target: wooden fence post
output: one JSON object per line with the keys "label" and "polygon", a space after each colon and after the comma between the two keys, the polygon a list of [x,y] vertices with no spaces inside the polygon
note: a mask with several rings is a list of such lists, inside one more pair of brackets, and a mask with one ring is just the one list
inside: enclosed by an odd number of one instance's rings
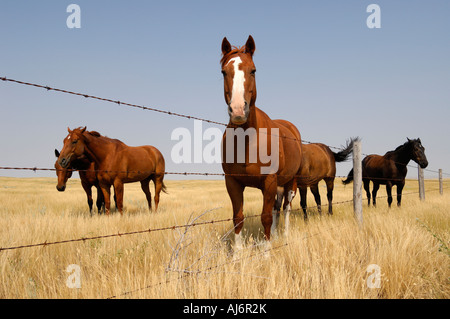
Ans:
{"label": "wooden fence post", "polygon": [[361,147],[361,140],[356,140],[353,145],[353,198],[354,214],[360,228],[363,224],[362,199],[362,170]]}
{"label": "wooden fence post", "polygon": [[424,174],[423,170],[419,165],[418,168],[418,173],[419,191],[419,196],[420,200],[425,200],[425,195],[424,178]]}
{"label": "wooden fence post", "polygon": [[443,184],[442,169],[439,169],[439,189],[440,195],[443,195]]}

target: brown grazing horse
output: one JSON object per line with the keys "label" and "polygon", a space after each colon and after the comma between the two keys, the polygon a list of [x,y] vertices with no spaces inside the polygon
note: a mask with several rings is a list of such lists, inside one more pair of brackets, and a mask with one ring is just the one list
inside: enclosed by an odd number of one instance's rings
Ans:
{"label": "brown grazing horse", "polygon": [[[67,180],[71,177],[74,170],[78,170],[82,186],[87,196],[87,200],[91,217],[92,215],[93,200],[92,193],[92,186],[95,186],[97,190],[97,196],[96,205],[98,209],[98,213],[101,214],[102,210],[104,207],[104,201],[103,194],[99,185],[95,170],[95,162],[90,162],[85,156],[75,160],[71,163],[69,168],[62,168],[59,164],[57,159],[54,166],[56,170],[57,180],[57,190],[61,192],[65,191],[66,187]],[[55,156],[58,158],[60,154],[58,150],[55,149]],[[114,199],[115,201],[115,194]]]}
{"label": "brown grazing horse", "polygon": [[102,190],[104,198],[106,215],[109,215],[110,209],[110,186],[114,187],[117,208],[122,215],[123,213],[123,205],[124,183],[141,182],[141,187],[145,194],[148,202],[149,209],[151,210],[151,195],[149,187],[150,180],[153,180],[155,187],[155,212],[157,209],[161,190],[165,192],[165,186],[163,182],[165,170],[165,162],[163,157],[159,150],[152,146],[147,146],[131,147],[116,139],[112,139],[101,135],[97,132],[93,131],[86,131],[86,127],[72,130],[68,129],[69,134],[64,140],[64,145],[59,157],[58,161],[62,168],[66,168],[76,159],[84,156],[95,163],[95,169],[101,190]]}
{"label": "brown grazing horse", "polygon": [[[225,174],[226,188],[232,203],[236,248],[240,248],[242,241],[240,233],[243,226],[244,217],[243,212],[243,194],[245,187],[252,187],[260,189],[263,194],[263,205],[261,219],[267,244],[270,245],[271,228],[273,219],[272,212],[276,198],[277,186],[291,187],[295,181],[294,177],[301,165],[301,137],[297,128],[289,122],[284,120],[273,120],[264,112],[255,106],[256,96],[255,67],[252,57],[255,50],[255,44],[253,39],[250,35],[244,47],[238,48],[232,47],[225,37],[222,42],[222,55],[221,64],[224,81],[224,94],[230,120],[222,139],[222,167]],[[267,157],[270,149],[270,168]]]}
{"label": "brown grazing horse", "polygon": [[[370,206],[371,195],[369,185],[371,180],[374,185],[372,193],[373,201],[373,205],[376,206],[376,195],[380,185],[386,185],[386,189],[388,198],[388,205],[391,206],[393,200],[391,191],[393,186],[397,186],[397,205],[401,207],[402,191],[405,184],[405,179],[407,172],[407,166],[410,160],[414,161],[422,168],[427,168],[428,162],[425,153],[425,149],[422,145],[420,139],[415,139],[411,140],[407,137],[407,142],[399,146],[393,151],[389,151],[383,156],[374,154],[366,156],[362,162],[362,176],[364,187],[368,200],[368,205]],[[353,181],[353,168],[349,173],[347,179],[342,182],[348,184]]]}
{"label": "brown grazing horse", "polygon": [[327,189],[328,209],[328,214],[332,215],[332,204],[334,183],[336,172],[336,162],[342,162],[347,160],[352,152],[354,139],[352,139],[343,150],[337,153],[333,152],[328,146],[320,143],[303,144],[303,158],[301,167],[297,175],[297,183],[300,194],[300,202],[304,215],[305,221],[307,218],[307,210],[306,212],[307,203],[306,199],[307,195],[307,188],[309,187],[314,196],[318,209],[319,213],[321,213],[321,201],[318,184],[321,180],[325,181]]}

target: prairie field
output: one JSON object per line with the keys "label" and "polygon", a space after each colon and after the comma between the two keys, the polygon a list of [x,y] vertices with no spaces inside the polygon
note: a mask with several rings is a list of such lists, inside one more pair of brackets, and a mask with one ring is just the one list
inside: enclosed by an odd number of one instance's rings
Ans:
{"label": "prairie field", "polygon": [[[78,178],[69,179],[65,193],[56,191],[56,178],[14,178],[0,177],[0,291],[0,298],[218,298],[287,298],[412,298],[445,299],[450,298],[450,189],[445,188],[443,196],[439,194],[437,180],[426,180],[426,199],[419,201],[417,181],[407,180],[401,208],[397,207],[395,194],[393,208],[388,208],[384,188],[380,188],[377,208],[369,207],[363,194],[363,226],[359,227],[354,219],[352,202],[338,203],[352,199],[352,184],[344,187],[338,178],[335,182],[333,216],[318,213],[312,196],[308,191],[309,221],[304,223],[297,194],[293,201],[289,235],[284,234],[284,217],[282,213],[277,235],[272,239],[270,251],[264,243],[259,215],[262,207],[261,191],[249,188],[245,190],[244,215],[251,216],[245,220],[243,231],[245,242],[243,250],[233,252],[234,237],[231,206],[223,180],[192,180],[180,181],[166,180],[168,194],[162,194],[158,212],[149,212],[144,194],[137,183],[125,185],[124,214],[98,215],[95,207],[93,217],[89,212],[85,194]],[[326,204],[326,191],[323,181],[320,185],[322,204]],[[189,225],[174,229],[175,225]],[[20,246],[43,244],[33,247]]]}

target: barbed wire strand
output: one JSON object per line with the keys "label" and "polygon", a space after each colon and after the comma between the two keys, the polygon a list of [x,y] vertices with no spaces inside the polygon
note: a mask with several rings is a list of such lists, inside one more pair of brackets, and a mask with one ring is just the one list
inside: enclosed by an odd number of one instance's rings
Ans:
{"label": "barbed wire strand", "polygon": [[[154,171],[129,170],[125,171],[121,170],[103,170],[81,169],[60,169],[52,168],[30,167],[22,167],[0,166],[0,170],[25,170],[37,172],[38,171],[47,171],[62,172],[66,171],[79,172],[91,172],[114,173],[150,173],[154,173]],[[246,177],[246,176],[253,177],[257,177],[266,176],[269,174],[255,174],[233,173],[221,173],[199,172],[172,172],[168,171],[163,173],[166,175],[182,175],[189,176],[187,175],[200,176],[227,176]],[[315,183],[317,179],[321,178],[319,181],[325,178],[346,178],[349,176],[339,175],[287,175],[279,174],[276,176],[291,176],[298,179],[306,179],[310,183]],[[365,176],[365,179],[378,180],[401,181],[405,179],[398,178],[400,179],[377,177],[373,177]],[[433,179],[426,179],[431,181]]]}
{"label": "barbed wire strand", "polygon": [[[225,222],[232,221],[234,218],[227,218],[229,219],[212,220],[203,222],[199,222],[192,224],[180,225],[176,225],[158,228],[151,228],[142,230],[126,232],[121,232],[105,235],[101,235],[89,237],[85,237],[49,242],[47,241],[40,243],[22,245],[7,247],[0,247],[0,252],[8,250],[14,250],[33,247],[48,246],[57,244],[61,244],[77,242],[83,242],[89,240],[93,240],[105,238],[119,237],[138,234],[147,233],[170,230],[175,230],[181,228],[192,227],[204,225],[210,225]],[[246,216],[247,219],[256,217],[260,217],[260,215],[253,215],[249,216]]]}

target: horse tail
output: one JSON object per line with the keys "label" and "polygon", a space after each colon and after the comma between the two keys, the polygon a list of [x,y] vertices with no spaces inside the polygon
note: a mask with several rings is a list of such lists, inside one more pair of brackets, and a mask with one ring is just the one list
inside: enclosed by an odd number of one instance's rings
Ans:
{"label": "horse tail", "polygon": [[352,182],[353,180],[353,169],[351,169],[351,170],[348,174],[347,179],[342,181],[343,184],[346,185]]}
{"label": "horse tail", "polygon": [[165,186],[164,182],[162,182],[162,186],[161,190],[166,194],[168,194],[166,184]]}
{"label": "horse tail", "polygon": [[342,162],[348,160],[348,159],[350,155],[353,151],[353,146],[354,142],[359,140],[358,136],[357,138],[353,138],[348,141],[346,147],[341,151],[337,153],[332,152],[334,156],[336,162]]}

